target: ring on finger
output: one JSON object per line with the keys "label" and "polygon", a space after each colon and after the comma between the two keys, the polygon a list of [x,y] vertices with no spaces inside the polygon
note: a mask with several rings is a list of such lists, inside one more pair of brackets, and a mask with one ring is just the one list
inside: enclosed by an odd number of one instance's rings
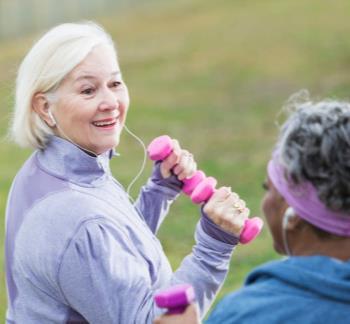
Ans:
{"label": "ring on finger", "polygon": [[235,202],[233,206],[238,209],[238,208],[242,206],[237,202]]}
{"label": "ring on finger", "polygon": [[234,202],[234,206],[240,213],[244,211],[245,208],[243,206],[236,202],[235,204]]}

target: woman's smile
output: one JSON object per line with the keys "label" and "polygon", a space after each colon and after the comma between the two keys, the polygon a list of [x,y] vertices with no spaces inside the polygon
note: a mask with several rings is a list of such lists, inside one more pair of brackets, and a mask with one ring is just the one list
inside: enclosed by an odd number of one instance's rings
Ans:
{"label": "woman's smile", "polygon": [[115,117],[111,118],[107,118],[99,120],[92,122],[92,124],[96,127],[101,130],[113,130],[118,126],[119,122],[119,121],[118,117]]}

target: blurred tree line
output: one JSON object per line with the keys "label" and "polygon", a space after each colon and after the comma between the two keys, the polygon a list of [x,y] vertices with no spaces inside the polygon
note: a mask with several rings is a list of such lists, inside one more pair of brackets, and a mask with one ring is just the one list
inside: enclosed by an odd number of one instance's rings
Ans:
{"label": "blurred tree line", "polygon": [[78,20],[95,18],[101,15],[107,15],[112,9],[121,8],[135,4],[138,0],[0,0],[0,40],[18,36],[44,29],[59,23]]}

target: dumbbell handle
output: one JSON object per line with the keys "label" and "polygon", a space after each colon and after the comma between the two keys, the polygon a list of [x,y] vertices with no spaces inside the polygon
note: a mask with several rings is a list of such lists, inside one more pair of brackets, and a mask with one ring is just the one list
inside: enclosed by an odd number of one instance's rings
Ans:
{"label": "dumbbell handle", "polygon": [[186,308],[189,304],[195,300],[195,295],[194,290],[192,286],[188,284],[181,284],[168,288],[157,293],[154,297],[155,302],[158,307],[168,309],[167,315],[168,314],[182,313]]}
{"label": "dumbbell handle", "polygon": [[[192,193],[191,198],[194,203],[199,204],[205,202],[207,202],[214,193],[216,189],[215,188],[217,183],[216,179],[212,177],[208,177],[201,182],[194,190]],[[258,217],[254,217],[246,220],[242,231],[239,238],[240,243],[244,244],[248,243],[256,238],[256,236],[260,233],[263,226],[263,221]]]}
{"label": "dumbbell handle", "polygon": [[[168,156],[170,155],[173,149],[173,143],[170,137],[166,135],[164,135],[156,138],[150,143],[147,149],[150,159],[154,161],[164,160]],[[192,177],[183,179],[183,187],[182,189],[185,194],[189,196],[191,195],[193,191],[200,182],[205,179],[205,173],[199,170],[198,169]]]}

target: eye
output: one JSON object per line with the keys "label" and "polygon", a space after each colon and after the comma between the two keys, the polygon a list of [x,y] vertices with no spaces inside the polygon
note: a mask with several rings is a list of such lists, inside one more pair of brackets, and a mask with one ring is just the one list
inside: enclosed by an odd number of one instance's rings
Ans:
{"label": "eye", "polygon": [[95,89],[93,88],[88,88],[81,91],[81,93],[85,95],[92,95],[94,93]]}
{"label": "eye", "polygon": [[111,83],[111,87],[116,88],[120,86],[121,84],[122,86],[122,82],[120,81],[115,81]]}
{"label": "eye", "polygon": [[268,183],[266,179],[262,184],[262,188],[266,191],[270,190],[269,189]]}

